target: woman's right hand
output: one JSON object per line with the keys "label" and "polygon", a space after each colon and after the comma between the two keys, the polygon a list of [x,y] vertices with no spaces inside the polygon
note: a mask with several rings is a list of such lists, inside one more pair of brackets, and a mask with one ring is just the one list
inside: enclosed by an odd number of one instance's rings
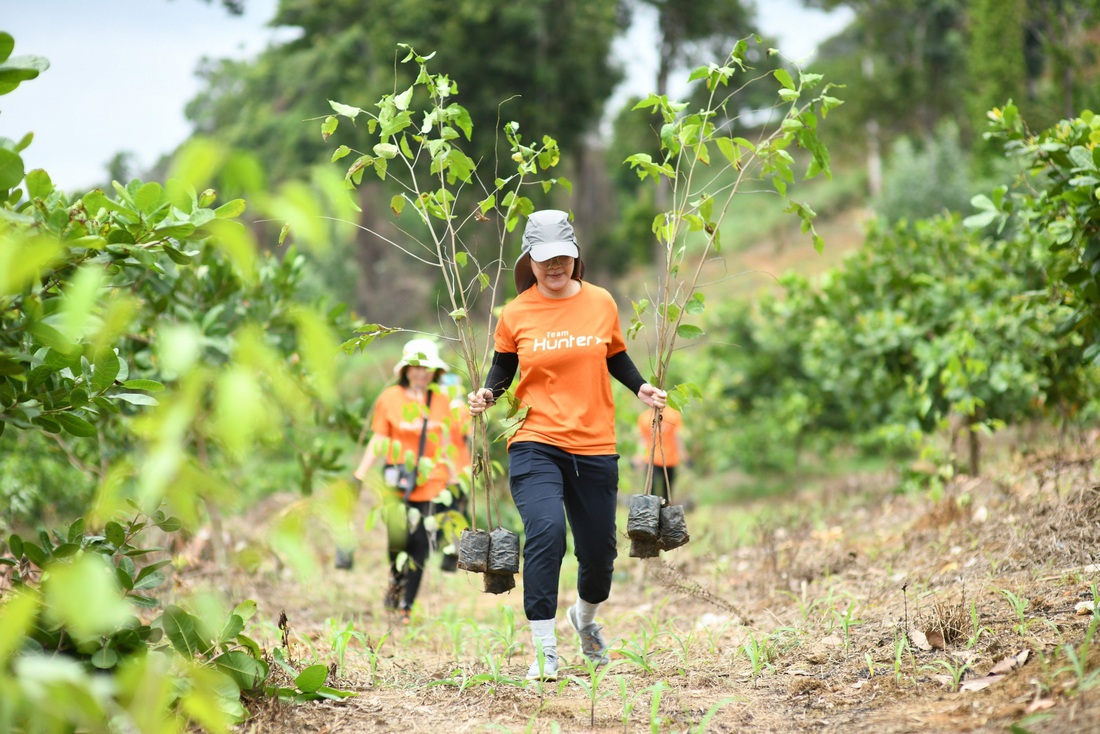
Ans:
{"label": "woman's right hand", "polygon": [[487,388],[481,388],[468,394],[468,406],[472,415],[476,416],[482,413],[495,402],[492,391]]}

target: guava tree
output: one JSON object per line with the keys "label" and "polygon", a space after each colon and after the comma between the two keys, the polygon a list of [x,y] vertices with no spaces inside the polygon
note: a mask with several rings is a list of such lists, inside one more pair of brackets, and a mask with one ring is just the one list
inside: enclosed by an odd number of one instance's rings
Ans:
{"label": "guava tree", "polygon": [[1066,337],[1059,328],[1071,311],[1045,294],[1044,253],[1036,244],[1021,240],[991,240],[967,231],[956,218],[947,217],[872,229],[858,253],[814,283],[803,277],[784,276],[782,294],[765,296],[750,309],[730,309],[711,320],[717,336],[707,354],[728,367],[709,376],[707,392],[733,399],[734,411],[705,410],[716,431],[731,438],[735,456],[768,469],[789,469],[796,458],[782,449],[810,444],[824,450],[839,442],[880,450],[914,451],[944,428],[967,440],[962,461],[971,475],[980,472],[980,435],[1035,418],[1062,416],[1067,406],[1086,397],[1088,380],[1079,365],[1080,339]]}
{"label": "guava tree", "polygon": [[[168,559],[159,559],[141,537],[152,528],[170,534],[204,520],[203,509],[237,501],[248,489],[240,471],[259,446],[283,444],[283,428],[314,422],[319,408],[335,403],[333,318],[340,314],[291,300],[300,263],[293,253],[281,261],[261,254],[254,237],[239,219],[246,207],[242,199],[217,204],[217,192],[196,185],[217,168],[216,146],[198,144],[180,156],[170,181],[115,183],[112,190],[70,195],[56,188],[44,170],[25,172],[20,154],[31,135],[17,143],[0,139],[0,453],[7,453],[27,435],[48,436],[57,446],[58,460],[71,462],[91,477],[97,492],[83,516],[58,528],[8,534],[0,544],[3,585],[0,592],[0,729],[7,731],[62,731],[76,728],[180,731],[194,727],[221,732],[247,715],[241,697],[264,694],[269,667],[259,646],[241,632],[256,606],[246,603],[217,614],[198,614],[184,598],[166,607],[152,593],[165,582]],[[299,239],[310,240],[310,218],[292,188],[256,196],[285,220],[302,223]],[[11,37],[0,33],[0,92],[7,93],[45,66],[10,60]],[[286,695],[339,698],[345,694],[322,690],[327,671],[321,665]],[[299,537],[285,532],[282,548],[294,564],[305,564]]]}
{"label": "guava tree", "polygon": [[1036,133],[1029,130],[1015,105],[1010,103],[990,111],[990,138],[1002,144],[1007,155],[1020,163],[1023,171],[1018,181],[997,188],[988,196],[978,195],[971,201],[979,211],[965,220],[968,225],[977,228],[993,227],[1000,233],[1009,225],[1021,232],[1025,242],[1039,243],[1050,255],[1048,275],[1053,294],[1072,310],[1065,327],[1079,332],[1085,341],[1084,358],[1094,363],[1100,361],[1100,198],[1100,117],[1089,110]]}

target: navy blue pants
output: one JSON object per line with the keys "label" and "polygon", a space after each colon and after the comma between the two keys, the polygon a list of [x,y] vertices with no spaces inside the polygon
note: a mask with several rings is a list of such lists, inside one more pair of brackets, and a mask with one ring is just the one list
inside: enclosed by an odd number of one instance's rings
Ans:
{"label": "navy blue pants", "polygon": [[597,604],[606,600],[610,592],[616,549],[616,508],[618,477],[618,455],[585,456],[572,454],[550,445],[534,442],[516,442],[509,449],[510,486],[513,499],[523,521],[525,534],[523,554],[524,611],[528,620],[554,619],[556,615],[560,571],[566,548],[566,519],[572,529],[574,550],[578,563],[578,595],[587,602]]}

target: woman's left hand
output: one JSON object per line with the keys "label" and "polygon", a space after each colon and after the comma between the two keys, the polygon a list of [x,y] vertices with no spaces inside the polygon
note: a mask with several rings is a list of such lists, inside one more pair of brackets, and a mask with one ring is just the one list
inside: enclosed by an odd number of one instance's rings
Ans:
{"label": "woman's left hand", "polygon": [[654,408],[661,409],[665,407],[667,403],[667,392],[659,389],[646,382],[639,390],[638,395],[639,399],[647,405]]}

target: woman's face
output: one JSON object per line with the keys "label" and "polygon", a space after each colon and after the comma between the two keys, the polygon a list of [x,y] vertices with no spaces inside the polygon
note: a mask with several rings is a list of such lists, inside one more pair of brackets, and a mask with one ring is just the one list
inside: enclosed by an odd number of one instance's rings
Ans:
{"label": "woman's face", "polygon": [[564,293],[569,286],[575,266],[575,259],[567,256],[559,256],[543,262],[532,261],[532,270],[535,276],[538,287],[547,295],[558,295]]}
{"label": "woman's face", "polygon": [[424,366],[415,366],[411,365],[406,368],[406,378],[411,388],[421,390],[426,389],[429,383],[431,375],[431,370]]}

